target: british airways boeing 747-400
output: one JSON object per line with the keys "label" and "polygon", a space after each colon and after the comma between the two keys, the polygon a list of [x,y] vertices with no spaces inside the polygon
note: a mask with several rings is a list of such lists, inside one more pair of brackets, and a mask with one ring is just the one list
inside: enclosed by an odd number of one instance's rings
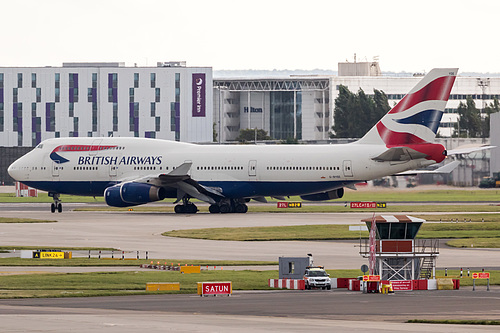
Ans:
{"label": "british airways boeing 747-400", "polygon": [[433,142],[458,70],[459,69],[433,69],[361,139],[353,143],[337,145],[200,145],[145,138],[58,138],[45,140],[30,152],[17,160],[9,167],[8,172],[14,179],[34,188],[47,191],[54,200],[51,206],[52,212],[62,211],[60,194],[103,196],[109,206],[128,207],[171,198],[182,203],[174,207],[176,213],[197,213],[197,207],[189,200],[193,198],[209,203],[211,213],[245,213],[248,208],[246,204],[249,200],[266,201],[265,197],[301,196],[304,200],[327,200],[343,197],[344,187],[351,187],[356,183],[391,175],[441,162],[446,158],[447,153],[444,146]]}

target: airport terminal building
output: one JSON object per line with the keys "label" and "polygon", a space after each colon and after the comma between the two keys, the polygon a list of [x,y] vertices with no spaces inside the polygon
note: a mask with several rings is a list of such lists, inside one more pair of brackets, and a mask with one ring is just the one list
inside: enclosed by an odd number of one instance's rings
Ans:
{"label": "airport terminal building", "polygon": [[[334,101],[338,96],[340,84],[345,86],[354,93],[361,89],[368,95],[373,95],[374,89],[383,91],[388,97],[390,107],[395,105],[425,74],[418,74],[403,76],[382,76],[377,62],[366,63],[339,63],[339,76],[294,76],[279,78],[214,78],[214,117],[218,139],[222,142],[233,141],[238,136],[240,129],[265,129],[273,139],[280,140],[291,138],[312,142],[328,140],[331,129],[334,123]],[[500,78],[459,77],[456,80],[439,129],[439,134],[444,137],[450,137],[458,120],[457,108],[460,102],[466,102],[467,96],[472,96],[478,109],[482,110],[488,104],[492,102],[494,97],[500,100]]]}

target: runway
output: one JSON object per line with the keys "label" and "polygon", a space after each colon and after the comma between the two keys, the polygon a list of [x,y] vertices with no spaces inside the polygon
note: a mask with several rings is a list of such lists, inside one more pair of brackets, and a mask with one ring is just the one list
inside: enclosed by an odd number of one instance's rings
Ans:
{"label": "runway", "polygon": [[[74,332],[136,332],[140,330],[151,332],[178,331],[223,332],[308,331],[317,329],[339,331],[365,331],[368,324],[372,332],[433,332],[452,331],[458,332],[497,331],[488,327],[446,325],[406,324],[404,320],[417,318],[476,319],[500,319],[500,290],[494,286],[491,292],[480,290],[474,293],[468,288],[453,292],[444,291],[401,293],[394,295],[364,295],[359,293],[336,290],[331,292],[237,292],[231,297],[203,298],[192,295],[163,295],[83,298],[0,300],[0,330],[12,332],[67,332],[69,327]],[[357,241],[334,241],[234,242],[184,239],[165,237],[160,234],[168,230],[198,228],[295,225],[314,224],[360,224],[361,219],[371,216],[367,213],[292,214],[288,213],[206,214],[182,215],[163,213],[119,212],[79,212],[70,210],[83,204],[65,204],[66,211],[60,214],[52,214],[47,211],[47,204],[12,205],[0,203],[0,216],[56,220],[56,223],[1,224],[0,239],[3,246],[76,247],[111,247],[129,251],[149,251],[150,258],[254,260],[277,261],[279,256],[302,256],[312,252],[316,264],[325,265],[327,269],[356,268],[367,262],[358,255]],[[441,247],[438,267],[500,267],[498,249],[456,249]],[[58,271],[62,268],[47,269],[11,267],[5,269],[5,275],[22,270]],[[82,268],[71,268],[66,272],[80,272]]]}
{"label": "runway", "polygon": [[[47,211],[47,204],[14,205],[0,204],[0,216],[56,220],[56,223],[2,224],[0,236],[3,246],[11,246],[68,247],[110,247],[128,251],[150,252],[148,257],[158,259],[199,259],[222,260],[252,260],[275,261],[281,256],[305,256],[308,252],[313,254],[315,262],[331,269],[357,269],[367,261],[359,255],[359,241],[294,241],[244,242],[201,240],[165,237],[160,234],[170,230],[201,228],[304,225],[313,224],[361,224],[361,220],[372,215],[368,213],[258,213],[236,214],[209,214],[181,215],[170,213],[118,212],[79,212],[70,210],[82,204],[66,204],[66,211],[60,214],[53,214]],[[438,268],[469,268],[500,267],[500,249],[467,249],[446,247],[441,241],[440,255],[437,261]]]}
{"label": "runway", "polygon": [[366,331],[367,327],[373,332],[495,332],[499,329],[493,326],[409,324],[404,322],[411,319],[500,319],[500,289],[496,288],[489,292],[484,290],[474,292],[470,290],[448,291],[428,291],[399,292],[392,295],[370,294],[337,290],[333,291],[299,291],[235,292],[232,297],[201,297],[193,295],[164,295],[78,298],[0,300],[0,327],[9,332],[68,332],[86,332],[90,331],[127,333],[140,331],[159,332],[170,331],[197,332],[265,332],[274,331],[287,332],[310,331],[320,329],[334,331]]}

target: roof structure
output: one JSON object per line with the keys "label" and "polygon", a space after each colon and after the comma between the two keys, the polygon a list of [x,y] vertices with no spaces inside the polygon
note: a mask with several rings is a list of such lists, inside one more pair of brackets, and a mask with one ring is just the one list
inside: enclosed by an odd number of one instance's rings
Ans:
{"label": "roof structure", "polygon": [[374,219],[376,223],[393,222],[425,222],[425,220],[423,219],[407,215],[378,215],[372,218],[363,219],[362,222],[372,222]]}

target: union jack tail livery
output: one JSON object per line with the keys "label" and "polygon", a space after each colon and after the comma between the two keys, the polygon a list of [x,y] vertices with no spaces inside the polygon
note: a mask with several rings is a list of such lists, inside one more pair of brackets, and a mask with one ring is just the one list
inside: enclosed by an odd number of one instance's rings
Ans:
{"label": "union jack tail livery", "polygon": [[406,147],[406,151],[412,150],[420,153],[418,157],[423,157],[422,154],[426,154],[428,159],[441,162],[447,154],[442,145],[430,143],[435,137],[458,70],[457,68],[432,69],[425,77],[357,143],[362,144],[384,144],[387,148]]}

